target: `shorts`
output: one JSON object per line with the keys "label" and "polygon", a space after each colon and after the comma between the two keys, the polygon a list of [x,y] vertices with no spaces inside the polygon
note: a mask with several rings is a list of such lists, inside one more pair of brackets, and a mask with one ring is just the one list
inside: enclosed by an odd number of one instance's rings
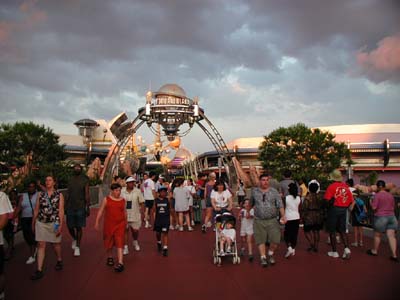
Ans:
{"label": "shorts", "polygon": [[379,232],[383,233],[387,231],[385,230],[397,230],[398,228],[398,224],[397,220],[395,216],[374,216],[374,230],[377,232]]}
{"label": "shorts", "polygon": [[189,206],[193,206],[193,197],[189,197]]}
{"label": "shorts", "polygon": [[308,225],[304,224],[304,228],[303,226],[304,232],[316,231],[320,231],[322,228],[323,227],[322,224],[310,224]]}
{"label": "shorts", "polygon": [[206,203],[206,208],[211,208],[212,206],[211,198],[208,198],[204,201],[206,202],[205,205]]}
{"label": "shorts", "polygon": [[330,208],[329,207],[326,223],[326,230],[330,233],[340,232],[343,233],[346,231],[346,216],[348,208],[346,207],[340,207],[334,206]]}
{"label": "shorts", "polygon": [[241,228],[240,229],[240,236],[242,237],[252,235],[254,234],[253,226],[251,224],[247,224],[247,225],[242,224]]}
{"label": "shorts", "polygon": [[352,227],[360,227],[364,225],[358,221],[356,216],[354,215],[352,215],[351,222]]}
{"label": "shorts", "polygon": [[257,245],[264,244],[267,242],[275,244],[279,244],[281,239],[281,234],[280,225],[277,219],[276,218],[272,218],[270,219],[255,219],[254,222],[254,235],[255,241]]}
{"label": "shorts", "polygon": [[169,223],[166,223],[162,224],[155,224],[153,230],[154,231],[158,233],[168,233],[170,224]]}
{"label": "shorts", "polygon": [[36,241],[40,242],[61,243],[61,235],[57,236],[56,235],[54,231],[54,222],[44,223],[37,220],[35,226]]}
{"label": "shorts", "polygon": [[127,224],[127,228],[129,228],[129,227],[133,229],[134,230],[139,230],[141,227],[141,221],[134,221],[132,222],[128,222]]}
{"label": "shorts", "polygon": [[145,207],[151,210],[152,209],[154,204],[154,200],[145,200]]}
{"label": "shorts", "polygon": [[81,228],[86,226],[86,210],[83,208],[79,209],[68,209],[66,212],[67,219],[66,221],[68,228]]}

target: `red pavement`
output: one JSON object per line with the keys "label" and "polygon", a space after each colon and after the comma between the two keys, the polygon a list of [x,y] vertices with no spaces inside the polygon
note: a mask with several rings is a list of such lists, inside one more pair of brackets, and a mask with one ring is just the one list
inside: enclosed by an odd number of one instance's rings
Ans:
{"label": "red pavement", "polygon": [[[367,239],[365,248],[353,248],[351,261],[326,257],[327,248],[325,234],[318,254],[306,252],[306,242],[301,229],[296,255],[288,260],[283,258],[285,248],[283,243],[276,254],[277,263],[274,267],[261,268],[257,259],[251,264],[243,258],[240,265],[234,265],[226,258],[220,268],[212,264],[212,251],[214,243],[214,232],[202,234],[198,225],[193,233],[170,231],[170,254],[168,258],[162,257],[156,250],[154,234],[152,230],[142,228],[140,239],[142,252],[131,252],[125,259],[125,272],[118,274],[105,265],[106,256],[102,244],[101,234],[93,229],[95,211],[94,209],[86,227],[80,258],[73,257],[70,237],[64,231],[63,246],[64,271],[54,271],[55,257],[49,245],[47,251],[45,277],[34,283],[29,278],[36,266],[24,265],[28,255],[26,246],[22,243],[17,244],[15,256],[6,265],[6,299],[42,300],[85,299],[130,299],[256,299],[347,299],[380,300],[399,299],[400,264],[389,261],[388,245],[384,243],[379,257],[369,257],[364,253],[372,241]],[[339,245],[340,253],[344,249]]]}

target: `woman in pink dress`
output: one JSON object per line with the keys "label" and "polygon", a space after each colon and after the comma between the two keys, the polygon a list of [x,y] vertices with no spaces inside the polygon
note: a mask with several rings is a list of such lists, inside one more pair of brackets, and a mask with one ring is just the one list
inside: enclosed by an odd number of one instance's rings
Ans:
{"label": "woman in pink dress", "polygon": [[121,197],[121,185],[117,183],[113,183],[111,186],[111,192],[109,196],[105,197],[98,212],[95,224],[95,229],[99,231],[99,222],[104,212],[104,218],[103,235],[104,245],[106,249],[108,258],[107,259],[107,265],[114,266],[114,261],[112,253],[112,248],[117,247],[117,255],[118,263],[114,269],[116,272],[120,272],[124,271],[123,258],[124,236],[127,223],[127,219],[125,199]]}

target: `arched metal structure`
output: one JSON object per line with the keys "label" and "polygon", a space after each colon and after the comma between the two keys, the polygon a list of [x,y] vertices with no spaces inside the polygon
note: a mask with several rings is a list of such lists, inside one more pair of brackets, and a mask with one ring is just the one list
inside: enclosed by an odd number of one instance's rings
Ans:
{"label": "arched metal structure", "polygon": [[232,159],[231,153],[221,135],[213,124],[206,116],[203,109],[198,106],[198,98],[191,99],[187,97],[185,92],[182,88],[175,84],[166,84],[153,94],[150,90],[146,95],[146,103],[144,107],[139,108],[137,117],[133,121],[129,121],[125,113],[123,113],[116,117],[110,129],[118,141],[110,150],[105,162],[102,176],[103,180],[103,184],[107,187],[110,185],[114,171],[118,166],[121,153],[132,135],[145,123],[150,127],[154,124],[160,124],[165,135],[170,142],[178,136],[183,134],[179,132],[181,125],[186,124],[190,127],[186,133],[196,124],[201,128],[214,146],[220,157],[227,173],[231,186],[236,186],[237,180],[237,174]]}

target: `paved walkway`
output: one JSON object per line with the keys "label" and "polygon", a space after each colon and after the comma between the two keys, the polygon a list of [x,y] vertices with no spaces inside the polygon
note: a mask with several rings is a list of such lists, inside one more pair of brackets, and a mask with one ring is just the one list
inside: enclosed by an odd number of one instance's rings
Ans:
{"label": "paved walkway", "polygon": [[183,299],[187,300],[198,299],[326,299],[381,300],[400,299],[400,265],[389,261],[388,245],[384,243],[379,257],[369,257],[364,253],[372,241],[367,239],[365,249],[353,248],[351,261],[326,257],[328,246],[322,241],[319,254],[305,252],[307,246],[301,229],[296,256],[288,260],[283,258],[285,248],[283,243],[276,254],[277,263],[274,267],[260,268],[258,257],[252,264],[245,260],[239,265],[234,265],[227,258],[221,267],[217,267],[212,264],[212,252],[214,241],[214,233],[202,234],[198,225],[194,232],[170,232],[170,256],[166,258],[157,253],[153,231],[143,228],[140,236],[142,251],[128,254],[125,258],[125,272],[118,274],[105,265],[106,256],[102,244],[101,234],[93,229],[95,211],[94,210],[86,228],[80,258],[75,258],[71,249],[71,239],[65,231],[63,242],[64,271],[54,271],[55,259],[52,249],[48,248],[46,261],[45,278],[33,283],[29,278],[35,267],[26,265],[27,247],[22,243],[17,244],[15,256],[6,264],[7,287],[5,299],[16,300],[23,299],[27,300],[100,299]]}

